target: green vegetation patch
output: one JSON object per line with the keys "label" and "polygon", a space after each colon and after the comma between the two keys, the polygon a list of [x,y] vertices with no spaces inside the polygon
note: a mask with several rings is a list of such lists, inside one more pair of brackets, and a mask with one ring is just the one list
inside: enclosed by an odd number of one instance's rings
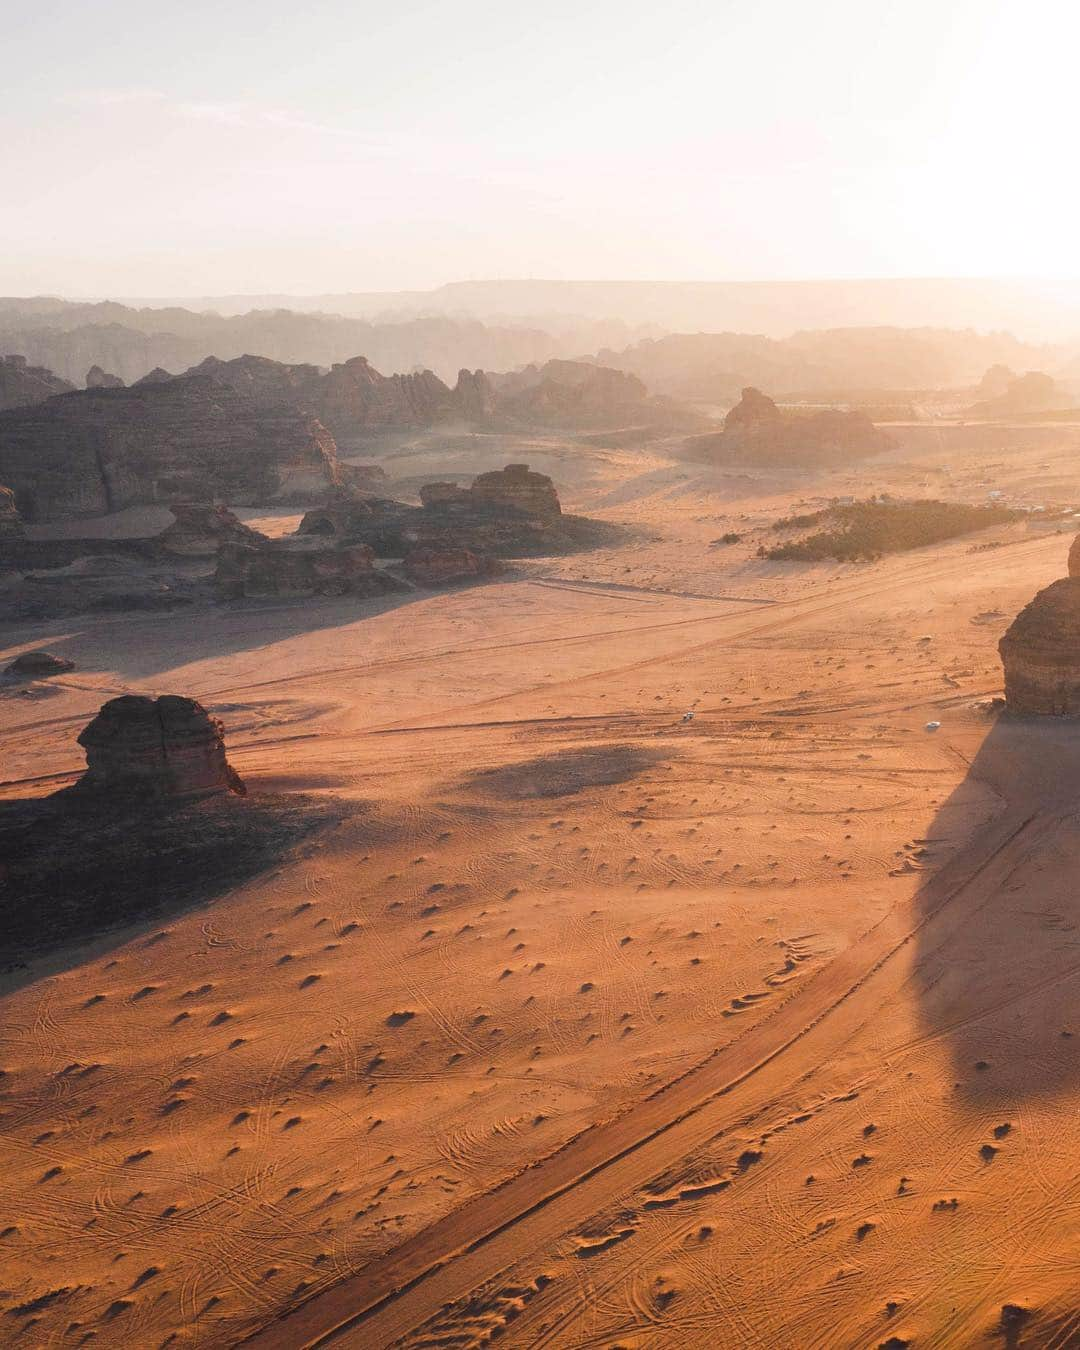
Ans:
{"label": "green vegetation patch", "polygon": [[829,559],[845,562],[873,560],[892,553],[910,550],[1015,520],[1023,513],[997,505],[978,506],[927,499],[906,501],[876,500],[832,505],[818,512],[784,518],[773,524],[776,530],[807,529],[815,525],[827,526],[803,537],[769,547],[761,545],[757,556],[773,561],[819,561]]}

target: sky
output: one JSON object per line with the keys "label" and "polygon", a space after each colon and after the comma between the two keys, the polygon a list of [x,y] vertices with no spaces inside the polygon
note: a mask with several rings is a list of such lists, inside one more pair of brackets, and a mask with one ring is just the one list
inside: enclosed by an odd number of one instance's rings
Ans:
{"label": "sky", "polygon": [[192,0],[164,7],[141,0],[0,0],[4,85],[0,108],[0,295],[136,296],[419,289],[477,277],[726,280],[899,276],[1080,276],[1079,83],[1076,78],[1080,7],[1064,0],[549,0],[541,5],[498,1]]}

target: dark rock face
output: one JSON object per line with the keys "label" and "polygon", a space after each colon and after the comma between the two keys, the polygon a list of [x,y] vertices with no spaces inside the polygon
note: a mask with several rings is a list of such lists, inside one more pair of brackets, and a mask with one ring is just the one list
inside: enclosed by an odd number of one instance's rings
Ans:
{"label": "dark rock face", "polygon": [[408,578],[417,585],[426,586],[447,585],[500,574],[505,569],[496,559],[482,558],[465,548],[449,548],[445,549],[421,548],[414,550],[404,558],[403,567]]}
{"label": "dark rock face", "polygon": [[0,479],[11,487],[24,520],[48,520],[100,514],[135,505],[213,498],[244,504],[319,499],[338,478],[335,441],[317,419],[286,401],[273,402],[215,379],[215,372],[201,369],[184,377],[126,388],[104,388],[66,394],[29,408],[0,413]]}
{"label": "dark rock face", "polygon": [[428,484],[420,489],[420,508],[398,501],[338,494],[329,504],[307,513],[300,525],[301,535],[321,535],[370,544],[381,557],[404,557],[418,549],[442,552],[465,549],[482,557],[523,557],[571,551],[594,546],[620,536],[619,528],[563,514],[552,479],[529,470],[527,465],[517,464],[478,476],[469,487],[443,482]]}
{"label": "dark rock face", "polygon": [[242,523],[233,512],[224,506],[205,503],[178,503],[171,506],[175,521],[156,538],[157,547],[164,553],[181,556],[208,557],[216,555],[221,544],[228,541],[237,542],[258,546],[267,541],[266,536]]}
{"label": "dark rock face", "polygon": [[1080,577],[1080,532],[1074,538],[1069,550],[1068,559],[1068,575],[1073,578]]}
{"label": "dark rock face", "polygon": [[316,596],[375,596],[404,589],[402,582],[375,566],[373,549],[362,543],[336,547],[319,547],[316,539],[305,541],[272,541],[260,548],[240,543],[225,543],[219,553],[214,585],[219,599],[230,600],[245,598],[306,598]]}
{"label": "dark rock face", "polygon": [[0,410],[28,406],[39,403],[56,394],[72,391],[74,386],[44,367],[30,365],[25,357],[20,355],[0,356]]}
{"label": "dark rock face", "polygon": [[691,438],[686,447],[694,457],[717,463],[735,462],[775,468],[806,468],[848,462],[890,449],[895,444],[891,437],[881,431],[862,412],[827,409],[806,415],[785,413],[766,395],[756,388],[743,389],[740,402],[727,413],[722,433]]}
{"label": "dark rock face", "polygon": [[551,477],[530,470],[528,464],[507,464],[503,470],[484,473],[476,477],[468,491],[477,509],[481,511],[516,512],[533,519],[546,520],[561,514],[561,505]]}
{"label": "dark rock face", "polygon": [[125,381],[118,376],[105,371],[100,365],[95,364],[90,367],[85,378],[85,385],[87,389],[107,388],[125,388]]}
{"label": "dark rock face", "polygon": [[60,658],[45,650],[38,650],[22,653],[7,666],[4,673],[10,677],[22,680],[41,679],[71,671],[75,668],[75,663],[64,658]]}
{"label": "dark rock face", "polygon": [[0,541],[23,538],[24,532],[23,523],[16,506],[15,495],[11,489],[0,484]]}
{"label": "dark rock face", "polygon": [[1004,668],[1006,703],[1010,710],[1022,714],[1080,715],[1080,577],[1070,575],[1041,590],[1020,613],[1000,640],[999,649]]}
{"label": "dark rock face", "polygon": [[108,701],[77,739],[86,751],[87,770],[77,787],[80,792],[137,794],[154,797],[172,797],[246,791],[226,758],[222,724],[194,700],[169,694],[155,699],[138,695],[127,695]]}

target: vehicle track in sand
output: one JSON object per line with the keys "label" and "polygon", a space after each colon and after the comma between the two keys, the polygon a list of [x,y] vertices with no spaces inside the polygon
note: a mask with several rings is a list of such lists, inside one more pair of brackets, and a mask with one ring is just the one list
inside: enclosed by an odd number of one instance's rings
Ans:
{"label": "vehicle track in sand", "polygon": [[991,824],[912,898],[893,908],[857,941],[823,966],[743,1035],[617,1117],[584,1130],[555,1153],[408,1240],[395,1251],[253,1334],[248,1343],[265,1347],[307,1347],[338,1343],[374,1348],[388,1346],[534,1252],[548,1251],[592,1216],[664,1171],[672,1157],[682,1157],[745,1115],[749,1093],[773,1096],[802,1072],[785,1067],[787,1051],[812,1039],[815,1062],[826,1060],[870,1015],[882,996],[907,978],[902,962],[894,960],[925,928],[946,914],[957,924],[976,912],[1060,819],[1056,812],[1037,814],[1012,808]]}

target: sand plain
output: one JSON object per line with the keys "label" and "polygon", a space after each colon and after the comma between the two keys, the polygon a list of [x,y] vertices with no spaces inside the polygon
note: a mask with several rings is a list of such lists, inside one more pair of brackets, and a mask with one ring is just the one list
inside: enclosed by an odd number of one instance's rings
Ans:
{"label": "sand plain", "polygon": [[[74,736],[105,698],[127,691],[197,696],[226,721],[230,757],[253,791],[322,793],[348,805],[347,817],[272,870],[209,905],[8,971],[0,1016],[0,1340],[31,1346],[480,1346],[876,1346],[1080,1344],[1077,1201],[1080,931],[1075,889],[1080,742],[1074,726],[997,719],[978,705],[1001,690],[996,638],[1034,590],[1063,574],[1069,537],[1022,523],[863,566],[762,564],[753,549],[771,519],[833,495],[1059,496],[1076,460],[1069,431],[1046,440],[913,436],[897,454],[807,484],[712,473],[644,452],[538,440],[514,455],[555,476],[566,506],[636,526],[635,542],[575,557],[529,561],[498,584],[378,603],[248,604],[185,615],[93,618],[8,632],[0,659],[42,644],[76,662],[74,673],[0,700],[1,795],[52,792],[80,769]],[[394,454],[393,474],[490,467],[509,447],[419,441]]]}

